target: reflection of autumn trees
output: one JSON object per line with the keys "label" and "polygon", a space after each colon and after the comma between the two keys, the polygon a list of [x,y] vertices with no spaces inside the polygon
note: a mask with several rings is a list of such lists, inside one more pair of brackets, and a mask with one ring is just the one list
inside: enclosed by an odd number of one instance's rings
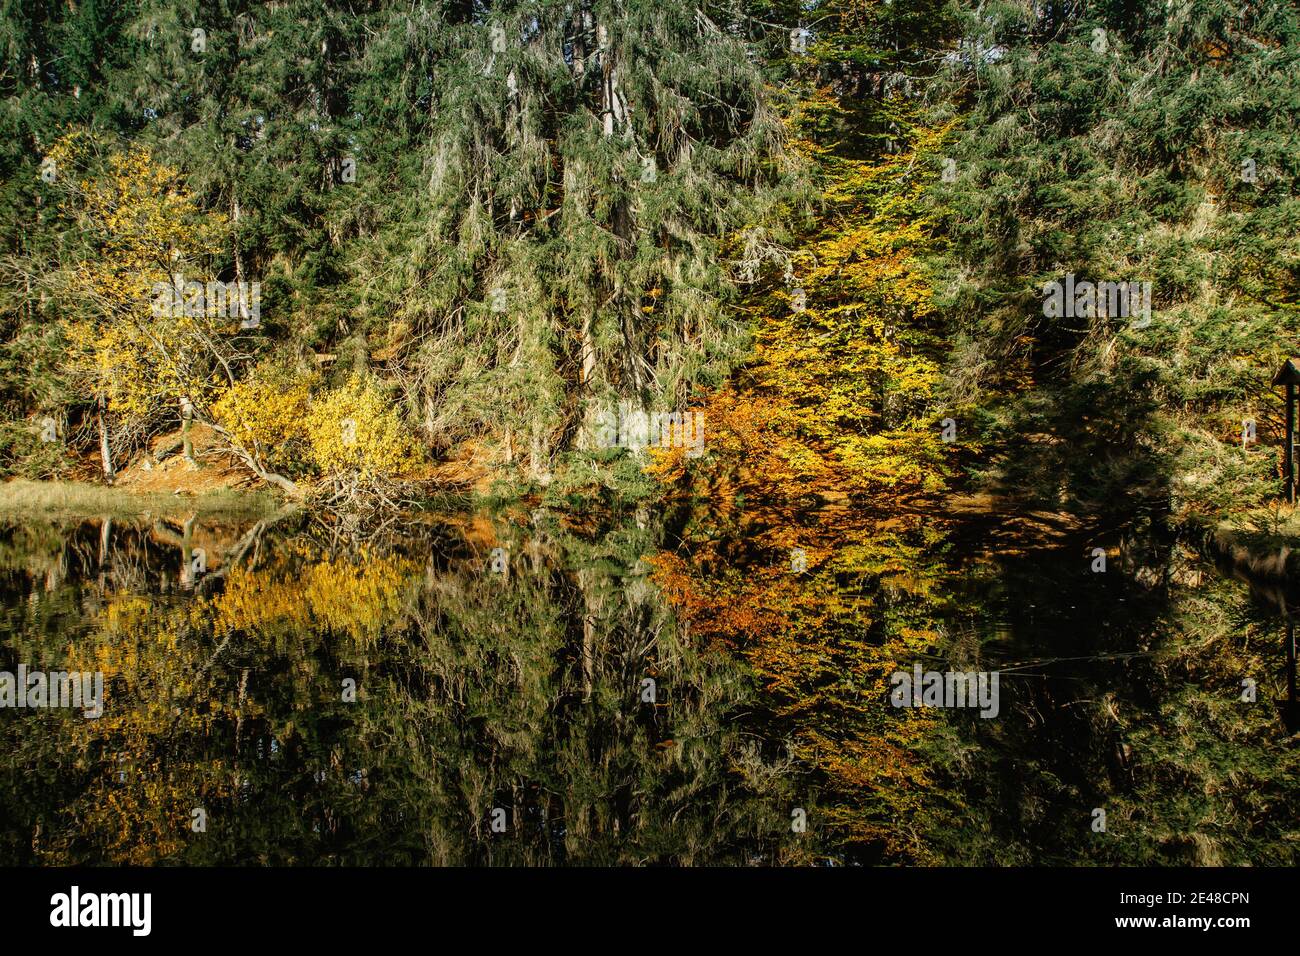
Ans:
{"label": "reflection of autumn trees", "polygon": [[200,645],[189,639],[185,607],[158,604],[140,596],[121,594],[109,599],[92,634],[68,648],[67,667],[105,673],[105,713],[99,720],[69,720],[70,735],[62,744],[88,761],[88,784],[62,815],[74,825],[54,829],[40,851],[44,863],[70,863],[78,861],[91,845],[106,861],[141,865],[167,859],[182,850],[192,808],[201,807],[231,791],[231,781],[218,762],[204,755],[202,743],[211,736],[222,709],[196,705],[196,699],[209,688]]}
{"label": "reflection of autumn trees", "polygon": [[[202,807],[212,820],[230,821],[232,810],[253,799],[252,782],[259,774],[256,763],[295,735],[293,712],[321,704],[328,690],[338,697],[339,679],[309,651],[327,641],[335,658],[363,681],[365,656],[380,630],[399,611],[398,595],[419,570],[416,560],[359,553],[306,562],[309,547],[293,542],[263,551],[260,561],[227,569],[220,591],[191,601],[117,593],[109,596],[86,639],[69,646],[65,667],[104,672],[109,702],[100,720],[71,722],[60,746],[80,755],[93,768],[83,790],[61,810],[64,824],[39,851],[49,861],[74,862],[91,852],[113,862],[144,864],[172,858],[207,835],[190,833],[191,811]],[[272,657],[288,653],[298,659],[287,667]],[[276,677],[264,684],[255,674]]]}
{"label": "reflection of autumn trees", "polygon": [[[821,785],[820,803],[834,843],[860,852],[909,859],[927,859],[914,816],[933,798],[926,760],[917,750],[937,725],[930,712],[893,711],[886,702],[889,674],[933,652],[942,639],[936,629],[934,592],[941,570],[920,529],[875,533],[854,522],[792,512],[789,525],[753,531],[750,554],[730,558],[738,563],[724,570],[717,561],[712,541],[687,538],[682,551],[657,556],[658,580],[701,641],[737,651],[756,671],[779,732],[790,737],[794,753]],[[809,572],[797,576],[789,570],[787,539],[808,550]]]}
{"label": "reflection of autumn trees", "polygon": [[[922,259],[928,247],[916,170],[931,165],[940,136],[914,126],[909,149],[891,157],[856,160],[810,138],[799,144],[820,171],[827,213],[794,253],[791,275],[769,274],[746,303],[759,325],[753,364],[705,404],[710,455],[691,466],[679,451],[666,453],[655,465],[681,529],[681,546],[656,557],[657,579],[701,640],[737,650],[756,671],[779,726],[818,782],[831,843],[869,859],[928,860],[919,817],[927,802],[938,802],[921,743],[938,731],[934,717],[887,707],[888,674],[937,649],[943,522],[934,518],[946,470],[938,431],[939,347]],[[802,108],[809,127],[841,111],[833,97],[815,92]],[[798,547],[806,554],[807,571],[793,572],[790,553]]]}
{"label": "reflection of autumn trees", "polygon": [[213,633],[223,636],[237,631],[266,636],[283,635],[345,638],[359,650],[376,642],[385,626],[402,615],[411,586],[422,567],[417,559],[383,554],[364,547],[343,557],[322,555],[309,543],[291,541],[264,564],[234,568],[226,578],[223,591],[205,606]]}
{"label": "reflection of autumn trees", "polygon": [[[339,546],[310,524],[235,530],[213,545],[219,569],[186,589],[163,592],[155,574],[149,595],[116,590],[91,567],[70,575],[61,589],[81,596],[76,626],[50,656],[62,666],[105,670],[108,706],[98,722],[54,714],[3,729],[17,762],[7,765],[0,800],[31,838],[31,847],[9,846],[10,858],[61,862],[687,862],[792,860],[802,852],[788,825],[796,799],[780,763],[730,720],[749,690],[725,655],[680,639],[636,555],[654,548],[648,532],[621,528],[598,539],[579,539],[544,521],[537,525],[488,524],[489,539],[463,537],[453,528],[403,532],[366,547]],[[112,536],[147,549],[156,538],[121,525]],[[509,552],[508,574],[488,571],[488,545]],[[207,812],[208,832],[190,832],[190,812],[200,806]],[[44,768],[46,787],[28,788],[22,768]],[[507,833],[491,832],[492,809],[507,811]],[[657,681],[657,703],[640,701],[645,678]],[[357,681],[356,703],[341,699],[345,676]]]}

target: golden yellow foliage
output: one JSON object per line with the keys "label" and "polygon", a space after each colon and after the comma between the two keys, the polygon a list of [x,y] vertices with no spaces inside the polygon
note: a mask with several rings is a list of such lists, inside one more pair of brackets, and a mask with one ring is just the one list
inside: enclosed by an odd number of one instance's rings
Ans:
{"label": "golden yellow foliage", "polygon": [[376,479],[395,479],[411,475],[423,462],[422,450],[404,427],[388,398],[372,383],[355,377],[342,386],[330,390],[314,401],[307,416],[307,433],[314,459],[323,474],[330,476],[354,475],[365,481]]}
{"label": "golden yellow foliage", "polygon": [[326,633],[349,638],[357,649],[368,649],[402,612],[406,594],[422,568],[415,559],[362,550],[352,557],[323,559],[303,549],[282,554],[269,568],[235,568],[228,577],[224,591],[203,612],[212,612],[212,627],[217,634],[248,633],[273,637],[279,633],[320,635]]}
{"label": "golden yellow foliage", "polygon": [[67,276],[67,287],[77,305],[64,329],[70,347],[65,366],[91,396],[104,396],[115,412],[142,417],[164,406],[174,408],[182,395],[201,408],[218,392],[220,383],[213,376],[217,340],[225,330],[212,326],[207,317],[155,311],[152,291],[218,251],[227,223],[221,214],[204,211],[183,183],[179,170],[157,162],[147,148],[136,145],[110,155],[98,171],[76,180],[78,172],[92,161],[93,137],[79,130],[63,136],[49,151],[60,168],[60,182],[74,182],[61,207],[78,225],[90,248]]}
{"label": "golden yellow foliage", "polygon": [[[934,498],[944,487],[946,450],[937,427],[938,346],[924,331],[933,308],[922,256],[928,245],[913,168],[938,147],[939,133],[919,130],[913,152],[870,160],[846,159],[815,143],[801,143],[824,177],[823,201],[829,212],[796,251],[791,281],[761,289],[745,304],[757,319],[757,347],[751,366],[706,401],[709,455],[692,464],[680,454],[657,457],[650,469],[690,513],[680,550],[655,556],[656,579],[698,639],[734,648],[753,668],[768,707],[801,758],[824,785],[823,807],[841,843],[868,846],[886,859],[924,861],[926,852],[909,836],[930,780],[919,747],[936,728],[936,718],[922,711],[892,711],[886,704],[889,677],[935,645],[936,584],[942,577],[943,520]],[[814,108],[836,108],[814,96]],[[791,568],[796,550],[805,570]]]}
{"label": "golden yellow foliage", "polygon": [[258,460],[274,467],[298,465],[298,451],[308,440],[307,418],[316,377],[298,375],[289,370],[262,366],[247,378],[228,388],[211,408],[215,420],[230,433],[231,438]]}

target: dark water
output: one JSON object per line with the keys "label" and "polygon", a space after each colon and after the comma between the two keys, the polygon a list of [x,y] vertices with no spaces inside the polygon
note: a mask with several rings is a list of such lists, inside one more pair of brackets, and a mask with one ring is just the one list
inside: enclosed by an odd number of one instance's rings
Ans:
{"label": "dark water", "polygon": [[[767,689],[728,647],[695,639],[660,594],[646,559],[672,544],[645,514],[578,531],[550,513],[452,516],[401,521],[362,541],[308,516],[270,522],[32,521],[0,528],[0,667],[103,672],[105,713],[96,720],[70,710],[0,709],[0,864],[777,864],[877,862],[888,858],[843,838],[856,811],[907,829],[921,863],[1295,863],[1300,842],[1298,760],[1275,706],[1285,691],[1285,658],[1277,599],[1168,544],[1128,542],[1103,575],[1072,551],[993,559],[950,553],[942,587],[923,609],[942,624],[927,665],[1000,671],[999,717],[950,710],[916,745],[925,779],[881,780],[856,810],[822,811],[823,780],[791,743],[791,718],[774,719]],[[880,807],[909,806],[906,822]],[[1254,701],[1242,701],[1244,681],[1253,681]]]}
{"label": "dark water", "polygon": [[[946,859],[965,862],[1152,864],[1164,865],[1294,864],[1300,854],[1300,762],[1281,710],[1288,692],[1282,593],[1234,578],[1177,543],[1126,540],[1105,573],[1093,573],[1088,556],[1070,552],[1030,554],[969,573],[954,584],[959,603],[969,608],[966,625],[956,614],[956,635],[981,640],[988,665],[1001,671],[1003,712],[999,720],[978,722],[964,742],[979,749],[953,779],[969,809],[966,825],[948,834]],[[1094,830],[1095,812],[1105,810],[1105,832]]]}

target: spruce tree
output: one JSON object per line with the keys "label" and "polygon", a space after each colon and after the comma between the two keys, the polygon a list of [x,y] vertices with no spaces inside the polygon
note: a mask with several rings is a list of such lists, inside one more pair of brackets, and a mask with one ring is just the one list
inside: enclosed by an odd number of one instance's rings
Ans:
{"label": "spruce tree", "polygon": [[[361,315],[391,316],[399,326],[393,365],[424,428],[438,445],[485,433],[499,437],[504,459],[524,459],[534,475],[545,475],[556,451],[588,443],[593,410],[621,399],[664,410],[681,406],[695,384],[716,383],[742,343],[741,329],[726,311],[731,284],[719,247],[727,233],[761,216],[778,173],[782,133],[745,46],[691,3],[499,3],[397,18],[382,43],[371,43],[358,70],[373,79],[354,92],[361,206],[342,210],[357,233],[348,261]],[[405,97],[404,123],[391,127],[386,115],[396,97]],[[402,185],[400,205],[388,198],[394,182]]]}
{"label": "spruce tree", "polygon": [[[1067,5],[984,4],[967,8],[965,38],[947,62],[956,107],[969,112],[953,155],[954,181],[938,187],[945,231],[952,241],[942,283],[946,307],[959,324],[951,375],[956,403],[990,410],[988,436],[1005,442],[990,475],[1054,503],[1098,511],[1148,510],[1189,515],[1272,494],[1273,451],[1241,447],[1243,420],[1258,420],[1261,443],[1279,442],[1280,404],[1268,383],[1281,358],[1293,352],[1300,325],[1295,288],[1300,274],[1300,205],[1297,201],[1300,20],[1293,5],[1180,0],[1158,6],[1098,2]],[[1152,315],[1046,314],[1043,287],[1070,274],[1080,281],[1151,282]]]}

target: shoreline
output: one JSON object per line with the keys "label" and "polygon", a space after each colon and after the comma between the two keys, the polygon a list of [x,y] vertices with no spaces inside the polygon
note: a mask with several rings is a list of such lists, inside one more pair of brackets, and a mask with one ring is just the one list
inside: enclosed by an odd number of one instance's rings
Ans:
{"label": "shoreline", "polygon": [[217,517],[261,517],[273,513],[281,505],[276,496],[266,490],[223,487],[187,495],[157,491],[132,490],[128,487],[111,487],[75,481],[33,481],[25,479],[13,479],[0,484],[0,518],[83,518],[104,516],[125,517],[148,515],[181,515],[200,514]]}

